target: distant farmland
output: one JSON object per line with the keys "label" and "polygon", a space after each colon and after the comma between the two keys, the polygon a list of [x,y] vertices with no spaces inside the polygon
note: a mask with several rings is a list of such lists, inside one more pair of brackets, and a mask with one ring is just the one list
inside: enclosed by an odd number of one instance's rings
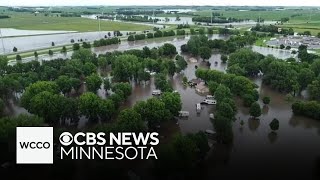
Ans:
{"label": "distant farmland", "polygon": [[[96,20],[89,19],[78,17],[68,17],[44,16],[43,14],[39,14],[36,16],[32,14],[28,13],[15,13],[11,15],[10,14],[11,18],[5,19],[0,19],[0,28],[12,28],[28,30],[55,30],[76,31],[83,32],[94,31],[98,31],[98,21]],[[140,31],[153,28],[151,26],[134,24],[122,22],[105,21],[101,21],[101,30],[104,31],[125,30],[128,31]]]}

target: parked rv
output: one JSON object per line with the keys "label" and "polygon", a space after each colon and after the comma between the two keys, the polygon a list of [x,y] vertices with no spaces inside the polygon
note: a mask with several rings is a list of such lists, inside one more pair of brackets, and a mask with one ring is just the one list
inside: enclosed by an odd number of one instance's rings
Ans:
{"label": "parked rv", "polygon": [[161,90],[154,90],[153,92],[152,90],[152,95],[156,96],[161,95]]}
{"label": "parked rv", "polygon": [[197,113],[200,113],[201,111],[201,104],[199,103],[196,104],[196,109]]}
{"label": "parked rv", "polygon": [[216,98],[212,95],[208,95],[207,94],[206,99],[209,99],[214,100]]}
{"label": "parked rv", "polygon": [[216,103],[216,100],[206,99],[202,101],[204,102],[203,103],[210,105],[216,105],[217,101]]}
{"label": "parked rv", "polygon": [[188,117],[189,116],[189,112],[187,111],[179,111],[179,117]]}

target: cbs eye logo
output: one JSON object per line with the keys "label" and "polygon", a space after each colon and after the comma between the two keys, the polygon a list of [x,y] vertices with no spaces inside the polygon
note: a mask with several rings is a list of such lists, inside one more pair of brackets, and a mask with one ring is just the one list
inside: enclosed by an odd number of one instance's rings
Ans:
{"label": "cbs eye logo", "polygon": [[64,146],[70,146],[68,145],[72,144],[73,140],[73,136],[71,133],[67,132],[64,132],[60,135],[59,139],[60,143]]}

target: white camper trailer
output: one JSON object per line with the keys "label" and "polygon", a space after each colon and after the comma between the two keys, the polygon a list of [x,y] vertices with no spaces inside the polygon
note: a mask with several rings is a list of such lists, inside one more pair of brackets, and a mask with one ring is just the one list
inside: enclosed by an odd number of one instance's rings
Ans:
{"label": "white camper trailer", "polygon": [[200,113],[201,111],[201,104],[199,103],[196,104],[196,109],[197,113]]}
{"label": "white camper trailer", "polygon": [[179,111],[179,117],[188,117],[189,116],[189,112],[187,111]]}
{"label": "white camper trailer", "polygon": [[208,99],[206,99],[202,102],[209,105],[216,105],[217,101],[216,103],[216,100]]}
{"label": "white camper trailer", "polygon": [[161,90],[154,90],[153,92],[152,90],[152,95],[156,96],[161,95]]}

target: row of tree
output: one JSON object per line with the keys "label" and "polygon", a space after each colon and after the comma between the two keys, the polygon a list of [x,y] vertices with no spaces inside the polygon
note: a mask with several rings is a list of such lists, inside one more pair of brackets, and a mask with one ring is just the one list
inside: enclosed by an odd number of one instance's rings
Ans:
{"label": "row of tree", "polygon": [[106,39],[103,38],[99,40],[95,40],[93,43],[93,46],[96,47],[104,46],[108,45],[117,44],[121,43],[121,40],[119,38],[115,37],[114,38]]}
{"label": "row of tree", "polygon": [[256,39],[256,37],[251,35],[239,36],[233,36],[229,39],[225,41],[220,39],[208,40],[208,37],[204,35],[199,35],[201,36],[192,36],[188,42],[187,44],[181,46],[181,51],[185,53],[190,53],[194,56],[200,56],[203,60],[207,60],[211,57],[212,51],[210,50],[216,49],[221,51],[225,53],[230,53],[234,52],[238,49],[254,43]]}
{"label": "row of tree", "polygon": [[319,101],[306,101],[308,102],[296,101],[292,106],[293,113],[296,115],[301,115],[318,120],[320,120],[320,105]]}
{"label": "row of tree", "polygon": [[291,28],[287,29],[285,28],[281,28],[275,25],[261,25],[258,23],[257,22],[256,26],[252,27],[251,30],[251,31],[268,32],[276,34],[293,35],[294,35],[294,30]]}

